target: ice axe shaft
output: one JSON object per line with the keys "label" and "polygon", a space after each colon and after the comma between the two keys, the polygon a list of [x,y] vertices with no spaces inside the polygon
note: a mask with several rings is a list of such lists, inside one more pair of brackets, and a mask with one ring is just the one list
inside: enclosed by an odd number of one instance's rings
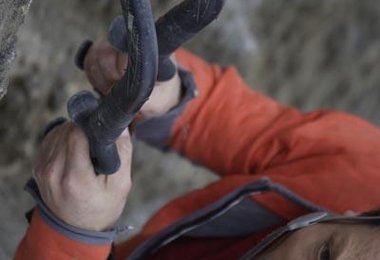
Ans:
{"label": "ice axe shaft", "polygon": [[129,125],[136,114],[149,97],[154,86],[155,81],[157,77],[158,53],[156,34],[153,17],[149,0],[120,0],[127,31],[128,40],[125,44],[129,55],[129,60],[126,72],[121,80],[115,85],[110,93],[101,100],[99,104],[96,98],[89,92],[82,92],[71,98],[68,104],[68,111],[71,118],[76,124],[80,126],[85,133],[88,139],[90,148],[90,154],[95,170],[99,174],[111,174],[116,172],[120,166],[120,160],[115,142],[122,133]]}
{"label": "ice axe shaft", "polygon": [[[171,54],[197,34],[218,17],[224,5],[225,0],[186,0],[173,8],[163,16],[156,21],[156,28],[159,52],[158,81],[166,81],[172,78],[176,72],[176,67],[170,59]],[[129,52],[125,48],[125,43],[128,39],[123,19],[119,17],[112,24],[109,36],[109,40],[113,46],[122,51]],[[76,63],[79,68],[83,69],[84,65],[84,61],[87,52],[91,45],[92,41],[85,41],[77,52]]]}
{"label": "ice axe shaft", "polygon": [[[71,98],[68,104],[68,111],[72,120],[83,129],[88,138],[90,147],[90,155],[95,169],[98,174],[112,174],[120,168],[120,160],[115,142],[122,133],[129,125],[136,114],[149,97],[156,80],[163,81],[171,79],[176,74],[176,67],[169,58],[172,53],[217,18],[223,7],[225,0],[186,0],[172,9],[154,24],[153,17],[149,0],[121,0],[125,25],[123,30],[119,30],[122,34],[121,48],[127,52],[129,61],[125,75],[113,88],[109,95],[105,96],[100,102],[89,92],[82,92]],[[83,69],[84,60],[92,42],[87,41],[79,51],[76,57],[77,66]]]}
{"label": "ice axe shaft", "polygon": [[176,68],[170,59],[171,54],[185,43],[191,39],[213,21],[218,17],[224,5],[225,0],[186,0],[176,6],[163,16],[157,20],[156,25],[159,54],[158,81],[165,81],[170,79],[176,74]]}

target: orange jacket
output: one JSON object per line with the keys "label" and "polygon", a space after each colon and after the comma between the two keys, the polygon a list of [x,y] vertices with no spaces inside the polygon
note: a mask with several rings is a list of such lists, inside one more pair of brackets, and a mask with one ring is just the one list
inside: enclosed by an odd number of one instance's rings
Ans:
{"label": "orange jacket", "polygon": [[[210,65],[187,51],[179,50],[177,57],[182,67],[192,73],[198,90],[198,96],[188,103],[183,112],[176,118],[166,143],[173,150],[177,151],[194,162],[205,166],[221,176],[220,180],[203,189],[197,190],[168,204],[149,221],[139,235],[132,239],[116,246],[116,259],[124,259],[140,244],[177,221],[213,203],[238,188],[261,179],[265,177],[287,188],[310,202],[337,213],[343,213],[349,210],[360,213],[380,207],[380,130],[362,119],[336,111],[318,111],[304,114],[294,108],[284,107],[271,99],[251,90],[244,82],[234,68],[223,69],[217,66]],[[17,251],[16,259],[106,259],[110,251],[110,245],[96,246],[82,243],[68,239],[44,223],[36,210],[29,228]],[[174,258],[187,250],[188,258],[198,256],[235,257],[258,240],[265,232],[251,236],[241,238],[212,240],[197,238],[176,241],[169,245],[170,250],[160,258]],[[272,192],[256,194],[253,199],[258,204],[281,217],[284,221],[291,220],[308,212],[303,208],[298,206]]]}

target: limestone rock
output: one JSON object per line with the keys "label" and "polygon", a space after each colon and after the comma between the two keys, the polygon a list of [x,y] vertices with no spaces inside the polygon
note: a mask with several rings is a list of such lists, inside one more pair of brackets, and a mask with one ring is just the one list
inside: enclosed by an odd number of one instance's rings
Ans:
{"label": "limestone rock", "polygon": [[7,75],[11,65],[11,63],[14,59],[16,55],[15,50],[15,45],[17,37],[17,33],[20,26],[24,20],[25,16],[27,13],[31,0],[2,0],[0,3],[0,99],[6,94],[8,82],[8,75]]}

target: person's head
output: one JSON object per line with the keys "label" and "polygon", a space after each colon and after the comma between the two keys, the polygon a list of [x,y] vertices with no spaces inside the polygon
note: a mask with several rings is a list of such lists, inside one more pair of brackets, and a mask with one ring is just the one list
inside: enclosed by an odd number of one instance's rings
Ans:
{"label": "person's head", "polygon": [[380,226],[373,226],[362,224],[319,224],[297,231],[289,236],[281,242],[277,243],[267,250],[256,259],[260,260],[274,259],[291,260],[350,260],[369,260],[380,259]]}
{"label": "person's head", "polygon": [[[281,238],[275,242],[255,259],[262,260],[272,259],[293,260],[336,260],[340,259],[349,260],[367,260],[380,259],[380,217],[377,224],[361,222],[350,222],[346,223],[342,222],[327,222],[314,225],[300,229]],[[371,217],[380,216],[380,211],[369,214],[362,215]]]}

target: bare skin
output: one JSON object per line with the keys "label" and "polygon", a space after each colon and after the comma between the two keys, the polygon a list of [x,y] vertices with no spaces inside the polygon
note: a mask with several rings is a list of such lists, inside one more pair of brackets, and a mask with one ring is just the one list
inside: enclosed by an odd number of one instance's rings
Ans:
{"label": "bare skin", "polygon": [[287,260],[369,260],[380,259],[380,227],[374,228],[373,226],[346,224],[321,224],[300,230],[291,235],[286,239],[274,245],[256,259],[261,260],[276,259]]}

